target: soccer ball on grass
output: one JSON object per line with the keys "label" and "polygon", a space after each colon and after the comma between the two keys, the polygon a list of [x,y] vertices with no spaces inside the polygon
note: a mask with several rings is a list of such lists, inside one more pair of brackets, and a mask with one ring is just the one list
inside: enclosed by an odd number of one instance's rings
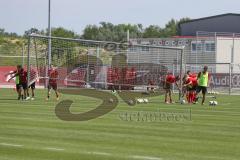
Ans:
{"label": "soccer ball on grass", "polygon": [[209,106],[217,106],[218,104],[218,102],[216,101],[209,101]]}

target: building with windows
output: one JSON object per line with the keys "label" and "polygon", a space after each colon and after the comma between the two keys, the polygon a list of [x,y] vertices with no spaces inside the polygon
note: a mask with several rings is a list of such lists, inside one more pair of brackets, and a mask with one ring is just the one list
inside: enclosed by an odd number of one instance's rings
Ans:
{"label": "building with windows", "polygon": [[[184,63],[189,64],[187,69],[197,71],[201,70],[203,64],[208,64],[212,72],[221,73],[225,73],[229,72],[229,66],[226,64],[224,68],[223,65],[218,63],[226,63],[240,64],[240,34],[234,34],[210,33],[204,32],[204,35],[192,36],[179,36],[170,38],[138,39],[131,39],[131,44],[152,45],[172,47],[185,46],[184,53]],[[239,72],[239,67],[235,66],[231,72]],[[164,63],[160,60],[156,62],[156,58],[153,57],[152,62],[157,63]],[[165,55],[169,58],[177,59],[175,55],[171,56],[169,54]],[[147,53],[146,49],[142,49],[142,54]],[[174,61],[179,64],[179,59]],[[136,59],[136,57],[132,57],[132,59]],[[193,65],[197,63],[199,65]],[[128,57],[131,59],[131,56]],[[146,58],[143,59],[146,60]]]}
{"label": "building with windows", "polygon": [[[179,29],[181,33],[181,36],[176,36],[168,38],[154,38],[132,39],[129,41],[133,44],[144,45],[151,45],[173,47],[181,46],[185,46],[184,53],[184,63],[189,65],[188,69],[197,71],[201,69],[202,66],[199,64],[209,64],[210,68],[213,72],[220,73],[224,73],[229,72],[230,67],[226,67],[227,64],[223,67],[219,63],[231,63],[234,64],[231,71],[236,73],[240,73],[240,55],[240,14],[229,13],[220,15],[196,19],[186,22],[179,24]],[[151,62],[161,63],[167,61],[162,56],[159,61],[153,56]],[[169,54],[165,54],[170,58],[177,63],[179,59],[174,56],[169,56]],[[133,60],[137,57],[130,56],[129,61]],[[140,52],[144,55],[144,48]],[[142,58],[145,60],[147,58]]]}

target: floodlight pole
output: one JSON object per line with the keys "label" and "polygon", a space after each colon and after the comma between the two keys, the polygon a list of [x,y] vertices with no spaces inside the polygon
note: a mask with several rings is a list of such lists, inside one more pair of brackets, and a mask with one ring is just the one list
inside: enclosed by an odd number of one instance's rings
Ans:
{"label": "floodlight pole", "polygon": [[128,28],[127,32],[127,64],[128,62],[128,54],[129,50],[128,49],[129,49],[130,41],[130,33]]}
{"label": "floodlight pole", "polygon": [[129,45],[130,37],[130,32],[128,28],[127,33],[127,42]]}
{"label": "floodlight pole", "polygon": [[48,69],[50,67],[51,61],[51,0],[49,0],[48,3],[48,38],[49,36],[48,41]]}
{"label": "floodlight pole", "polygon": [[23,43],[22,48],[22,67],[24,67],[24,62],[25,64],[24,60],[25,56],[24,58],[25,54],[24,56],[25,48],[23,47],[25,47]]}

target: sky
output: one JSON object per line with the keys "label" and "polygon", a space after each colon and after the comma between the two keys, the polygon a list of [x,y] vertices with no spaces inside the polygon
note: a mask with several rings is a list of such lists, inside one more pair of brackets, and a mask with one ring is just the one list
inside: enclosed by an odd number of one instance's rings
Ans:
{"label": "sky", "polygon": [[[193,19],[227,13],[240,13],[240,0],[163,0],[51,0],[52,8],[51,17],[52,27],[63,27],[74,31],[79,34],[81,34],[85,26],[89,24],[98,24],[102,21],[110,22],[114,24],[127,23],[136,24],[141,23],[145,27],[152,24],[163,27],[171,18],[178,19],[185,17]],[[27,30],[33,27],[40,29],[45,29],[48,25],[48,0],[0,0],[0,28],[4,28],[8,32],[15,32],[21,35]]]}

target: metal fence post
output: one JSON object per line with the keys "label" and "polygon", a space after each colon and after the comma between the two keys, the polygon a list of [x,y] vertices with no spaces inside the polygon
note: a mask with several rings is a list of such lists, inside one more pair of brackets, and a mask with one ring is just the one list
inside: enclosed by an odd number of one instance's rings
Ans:
{"label": "metal fence post", "polygon": [[24,67],[25,62],[24,57],[25,59],[24,55],[25,49],[24,47],[25,47],[23,43],[22,48],[22,66]]}
{"label": "metal fence post", "polygon": [[31,40],[30,42],[31,37],[29,35],[28,37],[28,47],[27,60],[27,76],[28,80],[27,78],[27,84],[31,83],[30,82],[30,44]]}
{"label": "metal fence post", "polygon": [[230,63],[229,66],[229,95],[231,95],[232,81],[232,63]]}
{"label": "metal fence post", "polygon": [[182,80],[183,70],[183,59],[184,49],[182,49],[181,52],[181,56],[180,69],[180,85],[179,96],[179,100],[180,102],[182,91],[182,86],[183,88],[182,84]]}
{"label": "metal fence post", "polygon": [[[172,73],[174,77],[175,75],[175,64],[173,62],[172,67]],[[175,85],[173,85],[173,91],[175,94]]]}

